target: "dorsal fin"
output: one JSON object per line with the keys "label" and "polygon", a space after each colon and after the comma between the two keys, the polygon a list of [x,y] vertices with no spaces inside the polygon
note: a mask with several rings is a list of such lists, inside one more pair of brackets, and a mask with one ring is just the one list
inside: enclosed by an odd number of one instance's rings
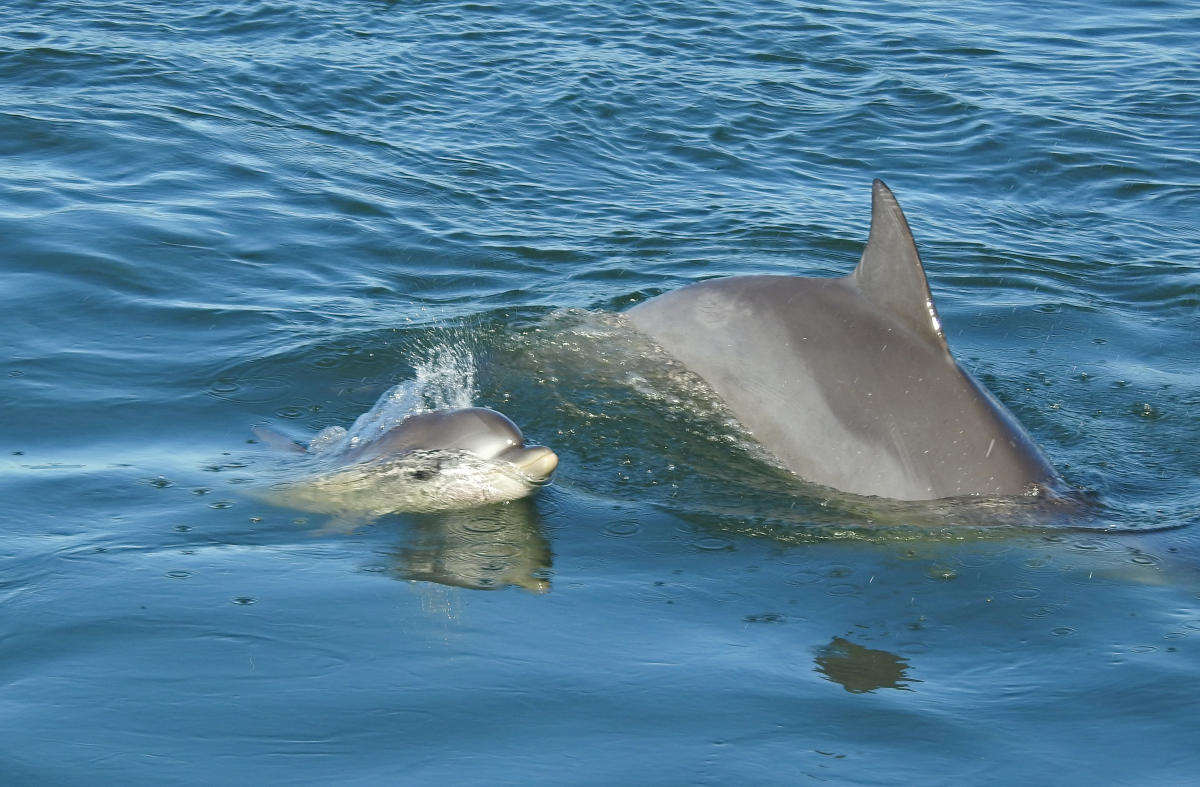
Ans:
{"label": "dorsal fin", "polygon": [[918,336],[943,348],[947,347],[940,320],[933,302],[919,254],[904,214],[890,189],[881,180],[875,179],[872,191],[872,216],[868,241],[858,265],[850,277],[864,295],[892,318],[903,324]]}

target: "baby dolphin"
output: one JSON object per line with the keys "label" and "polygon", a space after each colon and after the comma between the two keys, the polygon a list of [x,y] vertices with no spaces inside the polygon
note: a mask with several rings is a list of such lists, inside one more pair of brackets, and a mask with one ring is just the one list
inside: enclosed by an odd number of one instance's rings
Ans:
{"label": "baby dolphin", "polygon": [[264,443],[306,456],[301,477],[274,485],[269,498],[288,506],[336,516],[347,521],[367,521],[392,512],[453,510],[520,499],[548,483],[559,461],[552,449],[538,445],[526,445],[520,429],[507,416],[488,408],[472,407],[429,411],[412,414],[374,436],[353,434],[340,427],[331,427],[318,434],[306,449],[283,435],[259,427],[253,431]]}

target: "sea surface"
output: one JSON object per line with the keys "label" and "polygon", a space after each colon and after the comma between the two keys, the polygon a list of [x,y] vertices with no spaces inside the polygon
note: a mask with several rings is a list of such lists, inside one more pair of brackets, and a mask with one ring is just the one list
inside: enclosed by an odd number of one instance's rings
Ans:
{"label": "sea surface", "polygon": [[[1200,9],[1188,2],[1099,2],[457,1],[5,0],[0,15],[0,777],[3,785],[418,784],[674,785],[917,784],[1193,785],[1200,766]],[[886,180],[908,214],[953,353],[1020,418],[1088,509],[1065,524],[964,504],[894,509],[802,485],[774,467],[711,397],[629,342],[617,313],[646,298],[705,278],[734,274],[842,275],[854,267],[868,232],[871,179]],[[430,406],[470,403],[499,409],[562,458],[555,482],[530,499],[478,510],[346,519],[289,508],[262,493],[279,460],[250,431],[264,425],[306,440],[328,426],[350,426],[396,384]]]}

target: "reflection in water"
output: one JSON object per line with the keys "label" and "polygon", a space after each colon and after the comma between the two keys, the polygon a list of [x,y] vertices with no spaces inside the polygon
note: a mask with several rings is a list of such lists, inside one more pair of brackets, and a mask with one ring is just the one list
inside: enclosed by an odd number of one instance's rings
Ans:
{"label": "reflection in water", "polygon": [[550,545],[541,532],[537,510],[530,501],[521,500],[472,510],[411,516],[407,518],[410,525],[407,542],[391,553],[397,562],[393,570],[397,578],[433,582],[445,585],[482,590],[495,590],[514,585],[539,594],[548,592],[551,586],[548,579],[552,558]]}
{"label": "reflection in water", "polygon": [[815,661],[816,671],[832,681],[840,684],[850,693],[869,693],[881,688],[912,690],[904,684],[921,681],[906,676],[907,661],[887,651],[866,648],[841,637],[834,637],[830,643],[818,649]]}

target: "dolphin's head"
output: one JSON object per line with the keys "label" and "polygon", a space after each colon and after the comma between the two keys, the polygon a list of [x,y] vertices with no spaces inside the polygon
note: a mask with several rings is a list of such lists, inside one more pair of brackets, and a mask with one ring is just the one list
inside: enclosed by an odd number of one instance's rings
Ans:
{"label": "dolphin's head", "polygon": [[[430,411],[411,415],[372,439],[351,438],[344,429],[316,438],[308,448],[304,476],[275,485],[273,499],[292,507],[335,514],[346,520],[371,519],[390,512],[452,510],[514,500],[527,496],[549,482],[559,462],[555,452],[544,446],[526,445],[520,429],[505,415],[485,407]],[[306,454],[305,450],[287,438],[262,428],[254,430],[263,441]]]}
{"label": "dolphin's head", "polygon": [[547,482],[558,465],[558,458],[551,449],[536,445],[526,446],[520,429],[505,415],[487,408],[464,408],[451,410],[439,410],[411,415],[380,437],[358,448],[353,458],[358,461],[413,451],[464,451],[486,461],[503,460],[515,466],[534,483]]}

